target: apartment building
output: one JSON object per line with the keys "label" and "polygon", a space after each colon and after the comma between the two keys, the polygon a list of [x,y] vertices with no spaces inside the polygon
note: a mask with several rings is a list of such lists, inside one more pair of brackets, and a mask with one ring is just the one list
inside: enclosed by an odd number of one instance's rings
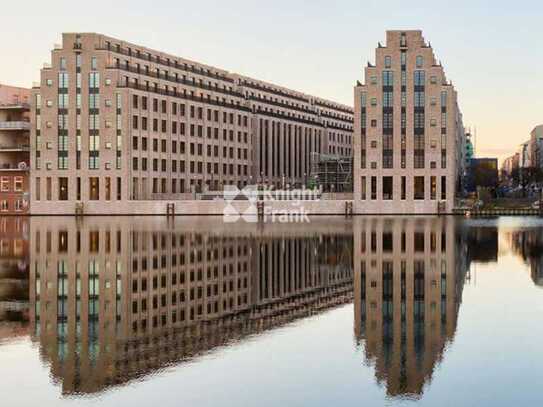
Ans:
{"label": "apartment building", "polygon": [[328,308],[352,301],[353,279],[351,258],[353,238],[341,224],[324,225],[310,237],[302,235],[297,227],[287,227],[258,234],[229,230],[218,233],[216,220],[212,228],[197,222],[178,223],[178,228],[165,227],[166,223],[144,220],[135,224],[129,217],[97,218],[91,222],[81,222],[72,217],[65,222],[52,223],[44,217],[32,218],[28,235],[32,242],[30,257],[30,321],[33,341],[39,348],[63,394],[92,394],[152,374],[166,367],[192,360],[215,349],[305,317],[312,316]]}
{"label": "apartment building", "polygon": [[191,199],[197,191],[222,190],[224,185],[243,185],[260,183],[277,186],[284,184],[301,185],[310,177],[312,151],[351,156],[353,112],[350,107],[185,59],[94,33],[65,33],[61,45],[56,45],[51,54],[51,63],[43,66],[39,87],[33,88],[31,200],[33,212],[44,213],[54,209],[72,212],[76,202],[98,206],[105,211],[112,206],[129,208],[139,201]]}
{"label": "apartment building", "polygon": [[30,130],[30,89],[8,86],[0,84],[0,214],[20,214],[27,213],[29,208],[29,182],[30,142],[29,138]]}
{"label": "apartment building", "polygon": [[355,92],[354,185],[355,213],[389,213],[406,214],[452,212],[455,194],[460,185],[464,166],[465,138],[461,112],[458,107],[456,90],[446,77],[442,65],[436,58],[432,48],[424,39],[421,31],[386,31],[386,45],[379,44],[376,50],[376,63],[365,66],[365,83],[356,83]]}

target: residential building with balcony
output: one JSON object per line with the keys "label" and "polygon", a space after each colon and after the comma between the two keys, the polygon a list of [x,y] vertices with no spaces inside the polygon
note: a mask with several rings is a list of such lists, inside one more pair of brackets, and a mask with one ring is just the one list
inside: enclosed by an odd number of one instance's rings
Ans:
{"label": "residential building with balcony", "polygon": [[453,210],[456,191],[461,189],[465,163],[465,134],[455,88],[447,79],[441,63],[436,59],[433,49],[424,39],[420,30],[406,31],[386,31],[386,45],[377,46],[375,66],[369,62],[365,70],[365,83],[358,82],[355,88],[354,177],[354,208],[356,213],[391,214],[449,213]]}
{"label": "residential building with balcony", "polygon": [[76,201],[105,213],[112,208],[128,213],[140,202],[194,199],[197,193],[208,190],[222,191],[224,185],[242,186],[260,183],[279,187],[285,183],[301,186],[311,175],[311,153],[315,152],[351,156],[353,111],[350,107],[213,67],[95,33],[65,33],[62,44],[52,50],[51,63],[42,68],[40,85],[33,90],[31,151],[33,163],[31,178],[32,213],[73,213]]}
{"label": "residential building with balcony", "polygon": [[29,138],[30,130],[30,89],[8,86],[0,84],[0,214],[16,214],[27,213],[29,208],[28,186],[29,174],[30,148]]}

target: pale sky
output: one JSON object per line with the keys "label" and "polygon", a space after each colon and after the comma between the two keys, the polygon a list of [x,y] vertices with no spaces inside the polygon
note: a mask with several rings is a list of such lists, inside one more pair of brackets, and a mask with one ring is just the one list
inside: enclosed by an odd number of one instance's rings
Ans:
{"label": "pale sky", "polygon": [[543,3],[536,1],[470,1],[460,0],[443,2],[435,1],[275,0],[266,2],[239,0],[199,0],[123,1],[119,0],[80,2],[63,0],[35,1],[5,1],[1,6],[0,83],[29,87],[39,79],[39,70],[43,62],[48,62],[53,43],[60,43],[62,32],[98,32],[305,92],[352,105],[354,81],[363,79],[363,68],[367,61],[374,61],[374,50],[379,40],[384,43],[386,29],[421,29],[445,67],[447,76],[457,88],[465,126],[478,129],[477,155],[504,158],[526,140],[533,126],[543,123],[543,46]]}

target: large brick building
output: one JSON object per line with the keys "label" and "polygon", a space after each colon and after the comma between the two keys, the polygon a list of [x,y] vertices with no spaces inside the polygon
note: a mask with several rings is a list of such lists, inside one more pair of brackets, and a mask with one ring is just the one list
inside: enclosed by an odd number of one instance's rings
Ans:
{"label": "large brick building", "polygon": [[350,107],[309,95],[94,33],[63,33],[63,42],[52,51],[51,62],[42,68],[40,86],[33,90],[31,150],[32,157],[31,188],[32,211],[38,213],[73,212],[76,201],[97,206],[106,211],[113,206],[130,208],[138,201],[188,199],[201,190],[221,190],[224,184],[244,185],[262,183],[278,186],[283,184],[302,185],[311,177],[311,152],[351,156],[353,112]]}
{"label": "large brick building", "polygon": [[424,39],[421,31],[387,31],[385,46],[379,44],[376,50],[376,65],[369,63],[365,69],[365,84],[359,83],[355,88],[354,187],[355,213],[423,213],[452,212],[455,193],[459,187],[464,165],[464,131],[461,114],[458,107],[456,90],[447,79],[442,66],[435,56],[432,48]]}
{"label": "large brick building", "polygon": [[30,106],[30,89],[8,86],[0,84],[0,214],[20,214],[28,212],[29,206],[28,188],[29,170],[29,138],[30,124],[29,120]]}

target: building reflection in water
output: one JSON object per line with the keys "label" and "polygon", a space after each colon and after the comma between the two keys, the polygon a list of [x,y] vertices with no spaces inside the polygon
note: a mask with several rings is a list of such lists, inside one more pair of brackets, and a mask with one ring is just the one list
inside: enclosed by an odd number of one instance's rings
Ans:
{"label": "building reflection in water", "polygon": [[528,229],[521,229],[508,232],[506,236],[509,242],[510,247],[515,254],[521,257],[526,264],[529,265],[531,278],[533,282],[536,286],[543,287],[543,228],[530,228]]}
{"label": "building reflection in water", "polygon": [[484,226],[469,226],[469,223],[460,225],[462,235],[465,236],[465,239],[468,246],[468,256],[471,261],[478,263],[496,263],[498,260],[498,244],[499,238],[498,227],[490,225]]}
{"label": "building reflection in water", "polygon": [[30,318],[34,329],[33,338],[39,345],[42,357],[49,364],[54,379],[60,383],[64,394],[83,394],[99,392],[110,386],[119,385],[240,339],[352,300],[353,284],[352,257],[352,236],[350,226],[316,225],[300,231],[299,226],[267,227],[261,232],[253,225],[245,231],[217,230],[213,226],[189,225],[168,226],[165,221],[138,221],[128,218],[70,218],[53,222],[45,218],[32,218],[31,229],[32,249],[30,259]]}
{"label": "building reflection in water", "polygon": [[28,334],[28,310],[29,306],[28,299],[29,292],[28,281],[28,238],[29,218],[9,217],[0,217],[0,342]]}
{"label": "building reflection in water", "polygon": [[468,265],[467,247],[464,234],[457,231],[457,220],[451,217],[431,218],[382,218],[358,218],[354,219],[354,261],[355,283],[354,301],[355,335],[359,344],[364,348],[365,362],[374,366],[377,381],[384,385],[389,397],[418,398],[423,394],[425,384],[431,381],[434,368],[441,361],[444,351],[454,338],[464,282]]}

